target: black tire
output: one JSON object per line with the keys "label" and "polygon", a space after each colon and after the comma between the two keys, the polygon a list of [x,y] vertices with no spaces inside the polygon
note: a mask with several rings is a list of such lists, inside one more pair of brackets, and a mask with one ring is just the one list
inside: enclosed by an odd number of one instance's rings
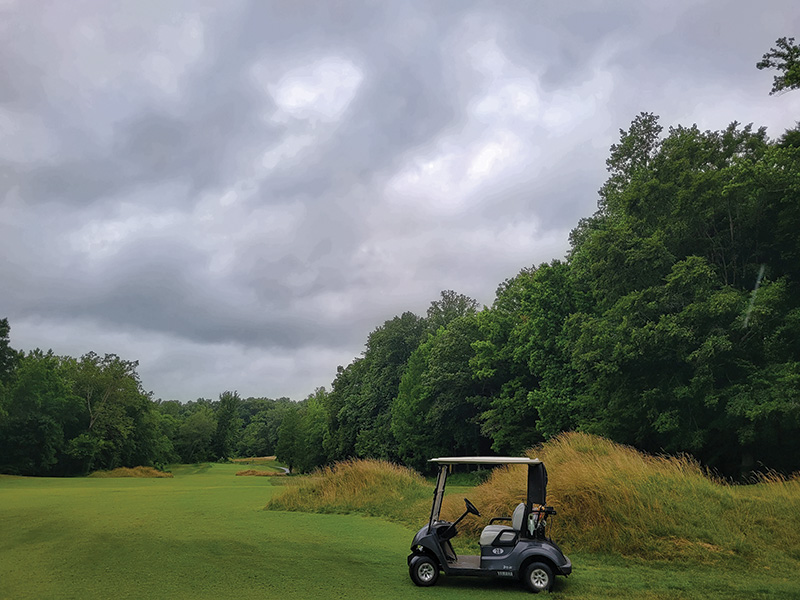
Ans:
{"label": "black tire", "polygon": [[428,556],[420,555],[413,558],[409,565],[409,573],[412,580],[417,586],[427,587],[435,584],[439,576],[439,567],[436,561]]}
{"label": "black tire", "polygon": [[553,588],[554,578],[553,571],[549,565],[541,562],[534,562],[526,567],[524,577],[524,582],[526,586],[531,592],[536,593],[543,591],[549,592]]}

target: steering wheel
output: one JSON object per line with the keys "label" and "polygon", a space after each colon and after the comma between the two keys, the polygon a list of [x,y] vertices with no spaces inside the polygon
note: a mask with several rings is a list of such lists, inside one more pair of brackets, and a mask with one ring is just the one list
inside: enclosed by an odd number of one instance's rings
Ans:
{"label": "steering wheel", "polygon": [[480,513],[476,507],[466,498],[464,498],[465,503],[467,512],[474,514],[476,516],[480,516]]}

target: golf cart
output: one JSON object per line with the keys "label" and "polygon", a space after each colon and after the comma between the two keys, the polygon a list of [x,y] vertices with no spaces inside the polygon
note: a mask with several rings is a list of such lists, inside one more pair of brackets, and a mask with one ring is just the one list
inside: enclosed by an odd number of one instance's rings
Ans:
{"label": "golf cart", "polygon": [[[520,580],[533,592],[551,591],[555,575],[569,575],[573,569],[571,563],[554,541],[545,536],[546,518],[556,513],[554,508],[546,506],[547,473],[541,460],[521,457],[452,457],[430,459],[440,466],[429,521],[414,537],[408,559],[409,572],[412,580],[417,586],[433,586],[442,570],[447,576],[484,576]],[[511,517],[494,517],[480,535],[480,556],[457,556],[450,540],[457,535],[457,525],[469,514],[480,516],[478,509],[465,497],[466,511],[454,522],[439,520],[448,471],[455,464],[522,464],[528,466],[526,502],[518,504]],[[493,524],[496,521],[510,521],[510,525]]]}

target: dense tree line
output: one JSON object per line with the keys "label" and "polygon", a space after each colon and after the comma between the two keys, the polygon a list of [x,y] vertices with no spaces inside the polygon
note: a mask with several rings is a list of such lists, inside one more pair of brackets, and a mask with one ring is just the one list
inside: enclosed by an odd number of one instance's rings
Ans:
{"label": "dense tree line", "polygon": [[188,403],[155,401],[144,391],[137,372],[138,363],[110,354],[103,356],[89,353],[77,359],[38,350],[27,353],[16,351],[10,346],[10,326],[6,318],[0,321],[0,472],[24,475],[77,475],[124,466],[160,466],[172,462],[194,462],[224,460],[236,456],[262,456],[275,454],[283,416],[295,405],[288,399],[249,398],[242,401],[236,392],[223,392],[217,401],[202,399]]}
{"label": "dense tree line", "polygon": [[[722,131],[701,131],[696,127],[672,127],[665,135],[656,115],[642,112],[620,136],[607,161],[609,177],[601,189],[597,213],[579,222],[571,234],[567,259],[524,269],[498,287],[494,304],[481,310],[473,300],[447,290],[423,318],[409,312],[386,322],[369,335],[363,355],[338,371],[330,392],[316,394],[326,416],[320,463],[353,456],[391,458],[422,469],[433,454],[518,453],[564,430],[585,430],[652,452],[687,452],[726,475],[737,475],[755,468],[800,469],[800,146],[800,125],[771,141],[763,130],[734,123]],[[793,38],[780,38],[756,67],[777,70],[771,93],[800,88],[800,50]]]}
{"label": "dense tree line", "polygon": [[734,123],[721,132],[678,126],[664,134],[656,116],[643,112],[610,150],[608,180],[600,191],[599,211],[573,229],[567,259],[526,269],[499,286],[494,304],[479,311],[474,301],[448,290],[422,318],[409,312],[388,321],[369,335],[363,355],[339,370],[330,393],[318,395],[327,419],[319,463],[353,456],[390,458],[424,469],[427,457],[440,454],[496,452],[517,453],[564,430],[585,430],[653,452],[688,452],[724,474],[733,475],[763,466],[790,471],[800,466],[800,128],[791,129],[774,141],[762,130]]}
{"label": "dense tree line", "polygon": [[0,472],[28,475],[67,475],[120,466],[152,465],[172,459],[171,446],[161,419],[148,395],[144,393],[136,371],[137,364],[110,354],[102,356],[92,353],[76,359],[38,350],[23,354],[9,347],[9,322],[5,318],[0,323],[0,437]]}

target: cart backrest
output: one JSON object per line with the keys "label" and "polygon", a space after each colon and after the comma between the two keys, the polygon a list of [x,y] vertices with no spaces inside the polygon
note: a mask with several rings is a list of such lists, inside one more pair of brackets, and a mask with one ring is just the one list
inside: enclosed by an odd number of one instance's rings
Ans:
{"label": "cart backrest", "polygon": [[520,503],[515,509],[512,516],[512,526],[515,531],[521,532],[522,530],[523,524],[526,505],[524,503]]}

